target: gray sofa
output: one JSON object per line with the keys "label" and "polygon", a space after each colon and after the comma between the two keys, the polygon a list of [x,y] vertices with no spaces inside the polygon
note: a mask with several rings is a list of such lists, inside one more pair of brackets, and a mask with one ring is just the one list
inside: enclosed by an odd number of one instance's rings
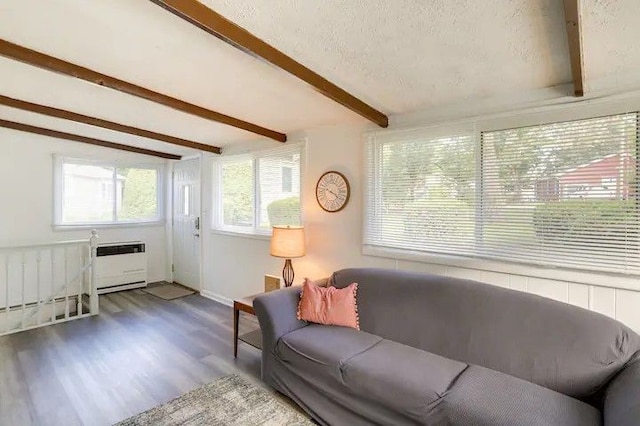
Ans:
{"label": "gray sofa", "polygon": [[640,337],[623,324],[596,313],[541,297],[466,280],[380,269],[345,269],[332,274],[330,285],[341,288],[355,281],[359,284],[357,296],[361,330],[306,323],[295,318],[300,288],[293,287],[262,295],[255,299],[254,305],[263,333],[262,374],[264,381],[291,398],[322,425],[537,425],[590,425],[623,426],[640,425]]}

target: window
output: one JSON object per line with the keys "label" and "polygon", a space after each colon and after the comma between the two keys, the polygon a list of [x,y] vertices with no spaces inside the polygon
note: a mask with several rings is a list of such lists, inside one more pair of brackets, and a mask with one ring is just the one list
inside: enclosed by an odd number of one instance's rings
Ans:
{"label": "window", "polygon": [[106,182],[102,182],[102,199],[105,200],[111,201],[114,199],[115,195],[115,190],[114,185],[112,181],[104,181]]}
{"label": "window", "polygon": [[56,193],[55,197],[56,225],[90,225],[153,222],[161,220],[159,202],[161,169],[157,166],[137,166],[125,167],[115,164],[56,158]]}
{"label": "window", "polygon": [[272,225],[301,225],[300,185],[302,144],[297,144],[273,150],[244,155],[217,158],[214,164],[214,184],[216,188],[214,199],[214,213],[213,228],[218,230],[256,234],[269,234]]}
{"label": "window", "polygon": [[637,196],[638,114],[630,113],[589,119],[501,130],[433,137],[414,133],[411,137],[379,136],[371,138],[368,148],[368,212],[366,216],[365,246],[387,248],[428,254],[486,259],[587,271],[633,274],[640,274],[640,246],[639,201]]}
{"label": "window", "polygon": [[191,199],[190,195],[191,189],[191,185],[183,185],[182,192],[182,215],[187,216],[191,215]]}

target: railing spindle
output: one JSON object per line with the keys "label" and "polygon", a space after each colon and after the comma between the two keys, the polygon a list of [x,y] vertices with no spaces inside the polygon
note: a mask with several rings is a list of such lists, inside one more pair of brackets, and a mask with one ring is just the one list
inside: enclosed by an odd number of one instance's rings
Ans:
{"label": "railing spindle", "polygon": [[[51,287],[50,291],[53,292],[55,288],[55,274],[56,258],[55,254],[56,250],[55,249],[51,249]],[[55,298],[50,302],[51,306],[51,322],[52,324],[56,322],[55,307]]]}
{"label": "railing spindle", "polygon": [[41,274],[40,270],[41,264],[41,251],[37,249],[36,256],[36,268],[37,268],[36,272],[37,276],[36,275],[37,289],[36,288],[37,296],[37,302],[34,308],[36,311],[36,324],[39,326],[41,322],[40,308],[41,302]]}
{"label": "railing spindle", "polygon": [[[82,274],[79,279],[78,286],[77,305],[76,312],[76,316],[79,316],[83,314],[82,299],[82,295],[84,280],[84,274]],[[84,264],[83,253],[82,247],[79,246],[77,249],[80,261],[79,264],[82,265]]]}
{"label": "railing spindle", "polygon": [[90,262],[91,273],[90,278],[90,311],[91,315],[99,315],[99,299],[97,287],[97,268],[96,270],[97,257],[98,237],[97,230],[93,229],[91,232],[92,235],[90,239],[90,248],[91,252],[90,257],[91,257]]}
{"label": "railing spindle", "polygon": [[64,248],[64,290],[65,312],[65,320],[69,320],[69,293],[68,288],[69,284],[68,279],[68,263],[69,257],[68,252],[69,254],[68,248]]}
{"label": "railing spindle", "polygon": [[21,316],[21,324],[24,329],[25,325],[26,307],[25,296],[26,278],[25,257],[25,253],[23,250],[21,258],[21,275],[22,287],[21,285],[22,290],[21,295],[22,295]]}

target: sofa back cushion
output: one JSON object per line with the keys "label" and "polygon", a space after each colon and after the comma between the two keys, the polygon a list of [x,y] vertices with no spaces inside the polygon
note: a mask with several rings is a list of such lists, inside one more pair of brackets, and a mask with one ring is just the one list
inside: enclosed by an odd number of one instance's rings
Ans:
{"label": "sofa back cushion", "polygon": [[357,299],[361,329],[376,335],[469,364],[475,364],[502,372],[589,402],[640,348],[640,337],[626,326],[600,314],[542,297],[477,282],[435,275],[380,269],[343,269],[333,274],[330,283],[340,289],[354,282],[358,283]]}

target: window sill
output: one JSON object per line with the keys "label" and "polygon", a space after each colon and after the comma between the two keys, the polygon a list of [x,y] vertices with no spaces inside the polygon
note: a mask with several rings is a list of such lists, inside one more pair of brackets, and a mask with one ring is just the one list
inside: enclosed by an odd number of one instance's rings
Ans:
{"label": "window sill", "polygon": [[162,221],[146,222],[118,223],[96,224],[90,224],[68,225],[56,224],[52,226],[54,231],[68,231],[87,230],[98,229],[96,230],[105,229],[132,228],[149,227],[160,227],[165,225],[165,220],[160,220]]}
{"label": "window sill", "polygon": [[640,291],[640,283],[637,276],[630,275],[601,273],[597,272],[545,267],[539,266],[506,262],[476,258],[470,258],[423,253],[406,250],[366,245],[363,245],[363,255],[432,264],[491,272],[495,272],[526,277],[538,278],[603,287]]}
{"label": "window sill", "polygon": [[272,235],[266,234],[262,234],[246,232],[223,230],[213,229],[215,230],[211,230],[211,234],[224,236],[235,237],[258,240],[270,241]]}

